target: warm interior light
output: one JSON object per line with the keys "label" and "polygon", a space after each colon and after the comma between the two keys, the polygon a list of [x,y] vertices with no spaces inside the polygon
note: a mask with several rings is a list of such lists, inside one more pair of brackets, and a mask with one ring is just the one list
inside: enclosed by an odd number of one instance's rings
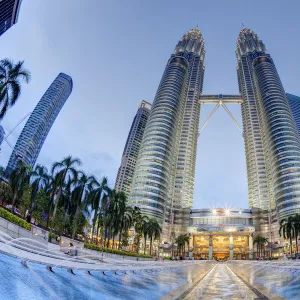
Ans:
{"label": "warm interior light", "polygon": [[217,210],[216,209],[212,209],[212,212],[215,216],[217,214]]}
{"label": "warm interior light", "polygon": [[225,213],[226,215],[230,215],[230,209],[225,209]]}

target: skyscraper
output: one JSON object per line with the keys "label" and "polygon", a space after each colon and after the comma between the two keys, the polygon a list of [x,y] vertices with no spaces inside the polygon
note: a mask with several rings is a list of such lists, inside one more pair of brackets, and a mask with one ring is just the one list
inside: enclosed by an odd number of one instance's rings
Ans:
{"label": "skyscraper", "polygon": [[140,207],[143,213],[156,218],[162,223],[168,223],[173,222],[174,216],[182,205],[190,206],[192,201],[194,180],[196,149],[200,106],[198,100],[202,87],[204,69],[203,64],[205,54],[203,36],[197,27],[186,33],[178,43],[167,64],[156,94],[143,138],[137,162],[132,186],[131,203]]}
{"label": "skyscraper", "polygon": [[292,114],[296,123],[297,128],[299,136],[300,134],[300,97],[298,96],[293,95],[288,93],[286,93],[287,98],[289,103],[290,109],[291,107]]}
{"label": "skyscraper", "polygon": [[19,12],[22,0],[3,0],[1,1],[0,2],[0,36],[11,27],[15,24],[17,23],[18,19]]}
{"label": "skyscraper", "polygon": [[243,118],[247,165],[250,206],[270,210],[277,209],[279,220],[295,213],[300,213],[300,141],[295,122],[284,90],[272,58],[267,52],[263,43],[251,29],[243,28],[239,35],[237,45],[238,75],[240,90],[243,96],[242,113]]}
{"label": "skyscraper", "polygon": [[25,125],[18,139],[8,163],[7,172],[10,173],[16,166],[18,160],[22,160],[29,166],[33,167],[36,161],[45,140],[56,118],[72,91],[73,83],[71,77],[61,72],[52,83],[36,106]]}
{"label": "skyscraper", "polygon": [[256,207],[264,209],[269,209],[269,200],[268,181],[262,139],[260,131],[260,124],[258,116],[257,105],[254,92],[253,75],[253,61],[257,55],[263,55],[267,52],[264,44],[254,32],[244,27],[240,32],[237,42],[236,54],[238,63],[237,69],[239,88],[241,94],[243,98],[242,108],[243,132],[244,138],[246,157],[248,184],[248,196],[250,207]]}
{"label": "skyscraper", "polygon": [[138,110],[136,114],[132,123],[128,137],[126,143],[122,156],[121,165],[118,171],[115,186],[116,191],[123,191],[129,199],[130,194],[132,181],[138,155],[140,148],[141,143],[145,128],[147,123],[151,108],[151,104],[143,100],[138,106]]}

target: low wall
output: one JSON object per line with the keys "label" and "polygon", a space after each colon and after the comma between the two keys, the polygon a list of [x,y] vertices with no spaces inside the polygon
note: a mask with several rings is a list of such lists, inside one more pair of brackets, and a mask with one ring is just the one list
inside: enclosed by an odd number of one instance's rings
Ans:
{"label": "low wall", "polygon": [[155,259],[151,258],[147,258],[130,256],[115,254],[111,253],[103,252],[98,251],[85,248],[78,250],[79,255],[91,255],[96,257],[100,259],[105,258],[114,258],[120,260],[120,261],[124,259],[126,260],[141,261],[152,261]]}
{"label": "low wall", "polygon": [[36,240],[41,243],[43,243],[47,244],[48,240],[48,233],[47,231],[35,226],[31,224],[31,229],[30,231],[23,228],[15,224],[10,222],[7,220],[0,217],[0,230],[9,235],[13,238],[28,238]]}
{"label": "low wall", "polygon": [[[71,251],[82,249],[84,248],[84,243],[82,242],[77,241],[67,237],[61,236],[61,239],[59,244],[60,248],[61,251],[65,253],[69,253],[70,251],[71,248],[73,250]],[[73,246],[70,247],[70,242]]]}

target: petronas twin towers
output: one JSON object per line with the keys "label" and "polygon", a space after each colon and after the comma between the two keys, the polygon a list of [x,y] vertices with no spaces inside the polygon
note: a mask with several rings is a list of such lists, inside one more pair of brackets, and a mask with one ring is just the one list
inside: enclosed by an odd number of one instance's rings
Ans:
{"label": "petronas twin towers", "polygon": [[[205,50],[203,36],[197,27],[185,33],[178,43],[167,64],[156,94],[140,147],[131,188],[130,203],[141,208],[143,213],[156,218],[170,229],[180,231],[180,227],[183,223],[181,211],[185,208],[192,208],[194,193],[194,182],[202,87],[203,87]],[[245,145],[247,167],[249,203],[251,208],[255,207],[271,211],[276,211],[279,219],[300,212],[300,142],[295,123],[283,88],[272,58],[267,52],[264,44],[254,32],[246,28],[242,28],[239,35],[236,48],[238,80],[242,103],[243,133]]]}

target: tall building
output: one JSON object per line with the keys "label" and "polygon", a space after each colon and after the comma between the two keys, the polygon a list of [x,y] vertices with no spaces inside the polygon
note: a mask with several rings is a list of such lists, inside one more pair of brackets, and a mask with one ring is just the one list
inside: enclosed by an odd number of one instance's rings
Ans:
{"label": "tall building", "polygon": [[173,223],[176,214],[182,205],[190,206],[192,202],[193,192],[197,138],[200,107],[198,101],[202,88],[204,70],[203,63],[205,54],[203,36],[197,27],[186,33],[178,43],[167,64],[156,94],[142,141],[134,175],[130,200],[132,204],[140,207],[143,213],[156,218],[162,223]]}
{"label": "tall building", "polygon": [[17,23],[18,19],[19,12],[22,0],[3,0],[1,1],[0,2],[0,36],[11,27],[15,24]]}
{"label": "tall building", "polygon": [[131,190],[131,186],[134,172],[138,155],[140,148],[141,143],[145,128],[147,123],[151,108],[151,104],[143,100],[139,105],[137,112],[132,123],[126,143],[122,156],[121,165],[118,171],[115,186],[116,191],[123,191],[129,199]]}
{"label": "tall building", "polygon": [[300,134],[300,97],[298,96],[293,95],[288,93],[286,93],[287,98],[289,103],[290,109],[291,107],[292,114],[296,123],[297,128],[299,136]]}
{"label": "tall building", "polygon": [[257,55],[264,55],[266,51],[265,45],[253,31],[243,28],[238,37],[236,48],[236,55],[238,63],[237,68],[239,90],[244,100],[241,106],[242,110],[243,132],[246,156],[247,173],[248,181],[248,197],[250,207],[256,207],[264,209],[269,209],[269,199],[268,182],[266,166],[264,153],[257,108],[257,103],[254,92],[253,75],[253,61]]}
{"label": "tall building", "polygon": [[0,127],[0,148],[1,146],[5,136],[5,132],[1,124]]}
{"label": "tall building", "polygon": [[36,161],[45,140],[56,118],[72,91],[73,85],[72,78],[64,73],[60,73],[52,83],[36,106],[25,125],[18,139],[8,163],[7,172],[10,173],[16,167],[18,160],[22,160],[29,166],[33,167]]}
{"label": "tall building", "polygon": [[[295,122],[283,87],[272,58],[267,52],[263,43],[251,29],[243,28],[239,35],[237,45],[238,73],[240,90],[244,99],[242,106],[247,163],[249,194],[251,207],[258,207],[269,211],[276,209],[279,220],[300,212],[300,140]],[[253,185],[256,181],[257,185]]]}

